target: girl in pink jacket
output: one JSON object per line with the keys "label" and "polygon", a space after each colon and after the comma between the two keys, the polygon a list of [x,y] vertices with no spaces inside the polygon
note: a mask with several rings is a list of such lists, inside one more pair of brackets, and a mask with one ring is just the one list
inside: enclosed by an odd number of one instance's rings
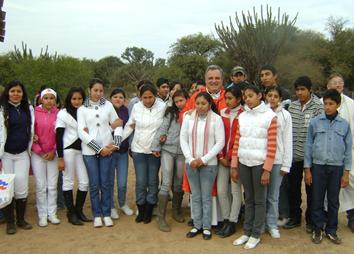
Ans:
{"label": "girl in pink jacket", "polygon": [[48,225],[48,221],[55,225],[61,223],[56,214],[57,206],[57,190],[58,172],[56,150],[55,126],[58,110],[56,106],[56,92],[52,89],[48,88],[41,92],[42,105],[36,107],[34,113],[35,117],[34,128],[34,142],[32,146],[32,152],[31,161],[36,183],[36,201],[39,220],[38,222],[39,226],[44,227]]}

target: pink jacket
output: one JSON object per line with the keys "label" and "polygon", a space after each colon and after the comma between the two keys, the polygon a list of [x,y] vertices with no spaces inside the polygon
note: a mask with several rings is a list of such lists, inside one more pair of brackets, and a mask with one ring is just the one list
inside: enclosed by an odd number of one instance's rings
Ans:
{"label": "pink jacket", "polygon": [[32,151],[38,155],[42,155],[51,151],[56,150],[56,140],[55,127],[57,114],[59,110],[58,108],[54,107],[49,111],[45,109],[40,105],[35,108],[34,113],[35,117],[34,128],[34,134],[38,136],[38,143],[33,143],[32,147]]}

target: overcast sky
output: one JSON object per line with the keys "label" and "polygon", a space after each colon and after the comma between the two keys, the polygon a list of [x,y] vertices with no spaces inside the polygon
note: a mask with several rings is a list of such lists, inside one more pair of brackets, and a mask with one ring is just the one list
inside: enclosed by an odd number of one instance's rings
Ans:
{"label": "overcast sky", "polygon": [[254,5],[258,11],[261,4],[269,4],[275,12],[279,6],[282,12],[286,12],[292,17],[299,13],[296,25],[303,29],[310,29],[325,33],[326,20],[329,16],[342,17],[348,21],[347,26],[354,27],[354,20],[353,16],[354,6],[354,0],[321,0],[274,1],[250,0],[242,1],[236,0],[131,0],[4,0],[3,10],[6,11],[6,32],[5,43],[0,43],[0,53],[6,52],[13,49],[15,45],[20,46],[23,40],[37,55],[41,49],[48,45],[51,53],[56,51],[60,54],[97,59],[110,55],[120,56],[125,48],[134,46],[143,47],[150,50],[158,57],[166,58],[170,45],[183,36],[199,32],[216,35],[214,24],[220,24],[221,21],[228,22],[229,16],[234,17],[236,12],[252,10]]}

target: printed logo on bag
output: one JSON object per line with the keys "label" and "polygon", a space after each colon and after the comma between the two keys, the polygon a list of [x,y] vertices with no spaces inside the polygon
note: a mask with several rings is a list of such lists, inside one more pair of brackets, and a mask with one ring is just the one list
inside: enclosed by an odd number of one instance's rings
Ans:
{"label": "printed logo on bag", "polygon": [[8,183],[2,180],[0,180],[0,190],[6,190],[8,186]]}

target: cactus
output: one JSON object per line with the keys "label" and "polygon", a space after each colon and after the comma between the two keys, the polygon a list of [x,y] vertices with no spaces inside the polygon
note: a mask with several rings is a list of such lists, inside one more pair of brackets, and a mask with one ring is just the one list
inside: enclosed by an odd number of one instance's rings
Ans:
{"label": "cactus", "polygon": [[[14,51],[10,53],[10,57],[16,62],[19,63],[24,61],[28,61],[36,59],[36,58],[33,54],[32,49],[28,48],[27,44],[23,42],[22,43],[22,48],[20,49],[16,47],[16,44],[14,47]],[[43,59],[52,60],[55,62],[60,59],[60,55],[59,57],[56,51],[55,54],[51,55],[48,50],[48,44],[45,49],[44,51],[41,47],[40,54],[37,58],[38,59]]]}

